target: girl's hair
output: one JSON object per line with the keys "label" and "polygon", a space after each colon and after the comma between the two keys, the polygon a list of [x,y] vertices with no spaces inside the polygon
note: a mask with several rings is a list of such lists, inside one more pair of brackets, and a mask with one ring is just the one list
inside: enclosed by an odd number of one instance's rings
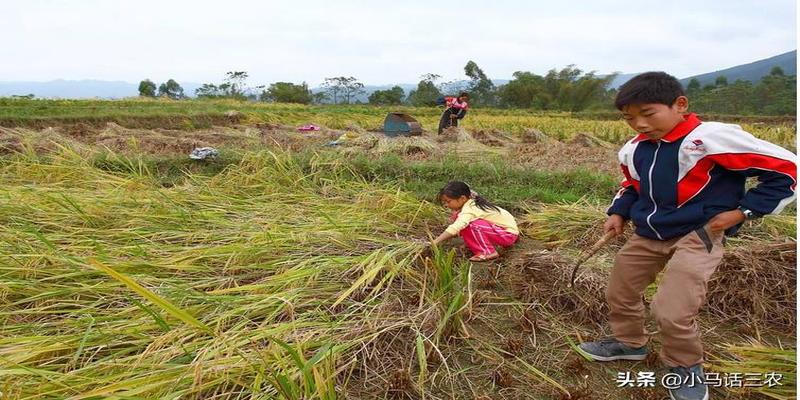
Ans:
{"label": "girl's hair", "polygon": [[466,183],[459,181],[451,181],[440,190],[438,197],[440,199],[444,195],[455,200],[461,196],[465,196],[474,200],[474,201],[479,208],[485,211],[493,210],[500,211],[499,207],[491,203],[477,193],[471,190]]}
{"label": "girl's hair", "polygon": [[469,98],[469,96],[468,92],[461,92],[458,97],[460,98],[461,97],[465,97]]}

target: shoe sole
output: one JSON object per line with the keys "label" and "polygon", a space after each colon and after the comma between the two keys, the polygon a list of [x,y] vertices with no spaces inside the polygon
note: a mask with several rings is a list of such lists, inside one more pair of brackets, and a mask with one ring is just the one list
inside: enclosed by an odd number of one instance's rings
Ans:
{"label": "shoe sole", "polygon": [[582,349],[578,348],[579,351],[584,355],[596,361],[601,361],[603,362],[620,360],[637,361],[645,360],[647,358],[647,354],[639,355],[624,355],[607,357],[595,355],[589,353]]}
{"label": "shoe sole", "polygon": [[[707,388],[704,396],[702,400],[708,400],[709,398],[709,391]],[[669,395],[671,400],[676,400],[676,399],[673,395],[671,390],[669,390]]]}

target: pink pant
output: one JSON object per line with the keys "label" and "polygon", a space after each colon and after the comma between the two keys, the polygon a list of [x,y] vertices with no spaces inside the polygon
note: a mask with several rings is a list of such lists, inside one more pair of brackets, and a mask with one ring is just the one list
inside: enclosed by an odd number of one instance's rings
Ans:
{"label": "pink pant", "polygon": [[507,231],[502,227],[482,219],[478,219],[473,221],[466,227],[460,231],[460,235],[463,239],[467,247],[471,250],[474,255],[487,255],[496,252],[494,245],[499,245],[505,247],[511,246],[518,239],[518,235]]}

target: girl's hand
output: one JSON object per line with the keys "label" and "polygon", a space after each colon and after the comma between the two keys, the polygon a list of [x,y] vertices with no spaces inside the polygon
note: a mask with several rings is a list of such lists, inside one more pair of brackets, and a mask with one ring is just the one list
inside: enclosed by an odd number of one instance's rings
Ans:
{"label": "girl's hand", "polygon": [[443,232],[436,238],[431,242],[431,245],[435,246],[444,241],[452,238],[456,236],[450,234],[445,231],[446,232]]}
{"label": "girl's hand", "polygon": [[707,225],[710,231],[716,232],[723,231],[740,223],[745,221],[746,217],[742,211],[738,209],[733,210],[720,213],[711,218]]}

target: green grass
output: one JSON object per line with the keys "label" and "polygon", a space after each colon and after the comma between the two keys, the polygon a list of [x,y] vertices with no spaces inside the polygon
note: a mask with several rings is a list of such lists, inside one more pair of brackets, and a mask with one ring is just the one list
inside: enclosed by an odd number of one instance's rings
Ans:
{"label": "green grass", "polygon": [[[408,161],[399,156],[391,154],[380,157],[358,156],[344,160],[338,153],[305,151],[295,155],[298,163],[306,170],[312,170],[314,162],[324,159],[328,162],[337,162],[354,173],[347,179],[361,179],[384,185],[396,186],[420,199],[438,204],[437,193],[450,180],[462,180],[491,201],[512,211],[522,211],[525,202],[550,203],[573,202],[583,199],[604,203],[611,199],[618,187],[615,177],[583,169],[566,172],[556,172],[533,170],[512,165],[501,159],[488,159],[476,162],[453,155],[434,161]],[[158,156],[143,155],[136,158],[164,187],[180,185],[191,175],[211,176],[220,173],[227,166],[240,162],[243,153],[234,151],[224,151],[219,159],[206,162],[198,162],[182,156]],[[96,167],[111,172],[130,171],[129,159],[99,152],[91,161]]]}
{"label": "green grass", "polygon": [[408,162],[397,156],[390,155],[375,159],[364,156],[354,158],[348,162],[359,174],[369,180],[398,182],[403,189],[431,202],[437,202],[437,193],[450,180],[462,180],[486,198],[505,208],[521,210],[523,202],[534,202],[553,203],[566,201],[573,202],[582,198],[604,202],[612,198],[616,190],[617,183],[614,177],[584,169],[578,169],[568,172],[556,172],[536,170],[511,165],[501,159],[488,159],[480,161],[450,156],[438,161],[428,161]]}

